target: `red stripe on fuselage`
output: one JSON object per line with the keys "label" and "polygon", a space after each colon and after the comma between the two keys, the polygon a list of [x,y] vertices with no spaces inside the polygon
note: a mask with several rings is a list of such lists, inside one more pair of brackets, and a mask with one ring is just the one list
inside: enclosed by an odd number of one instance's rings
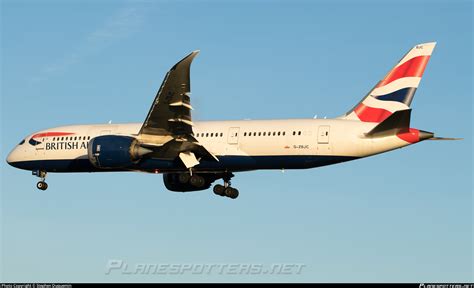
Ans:
{"label": "red stripe on fuselage", "polygon": [[418,56],[411,59],[399,66],[391,70],[387,76],[381,81],[377,85],[377,87],[381,87],[386,85],[398,79],[406,77],[421,77],[429,60],[430,56],[424,55],[426,56]]}
{"label": "red stripe on fuselage", "polygon": [[32,138],[40,138],[49,137],[64,136],[73,135],[76,133],[60,132],[47,132],[43,133],[39,133],[32,136]]}
{"label": "red stripe on fuselage", "polygon": [[357,106],[354,110],[354,111],[360,120],[364,122],[373,122],[380,123],[392,114],[390,111],[380,108],[375,108],[367,106],[362,103],[361,104]]}
{"label": "red stripe on fuselage", "polygon": [[410,128],[408,132],[400,133],[397,134],[397,137],[407,142],[412,144],[418,142],[419,142],[419,131],[418,129]]}

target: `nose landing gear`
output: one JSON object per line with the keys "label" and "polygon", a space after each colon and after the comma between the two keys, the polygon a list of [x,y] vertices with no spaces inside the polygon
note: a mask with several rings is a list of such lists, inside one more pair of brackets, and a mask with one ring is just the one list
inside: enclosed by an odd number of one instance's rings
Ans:
{"label": "nose landing gear", "polygon": [[48,188],[48,184],[47,183],[43,181],[41,181],[37,182],[37,185],[36,185],[39,190],[43,190],[43,191],[47,189]]}
{"label": "nose landing gear", "polygon": [[37,183],[36,187],[40,190],[45,190],[48,188],[48,184],[45,181],[46,175],[47,177],[47,172],[43,170],[34,170],[36,171],[32,171],[32,174],[42,179],[38,182]]}

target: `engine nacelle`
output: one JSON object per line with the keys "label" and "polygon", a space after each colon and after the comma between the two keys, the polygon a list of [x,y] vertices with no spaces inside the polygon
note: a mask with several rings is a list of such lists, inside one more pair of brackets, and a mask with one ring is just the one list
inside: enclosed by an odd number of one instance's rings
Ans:
{"label": "engine nacelle", "polygon": [[212,175],[200,175],[204,178],[205,182],[203,186],[201,187],[197,187],[188,182],[186,183],[181,183],[180,179],[179,178],[180,173],[165,173],[167,174],[163,174],[163,178],[164,184],[167,189],[171,191],[178,192],[187,192],[198,191],[208,189],[211,185],[216,179],[217,178]]}
{"label": "engine nacelle", "polygon": [[102,169],[110,169],[127,168],[138,162],[143,155],[152,152],[151,150],[141,147],[136,139],[128,136],[110,135],[105,135],[96,137],[90,140],[88,148],[88,157],[90,162],[96,167]]}

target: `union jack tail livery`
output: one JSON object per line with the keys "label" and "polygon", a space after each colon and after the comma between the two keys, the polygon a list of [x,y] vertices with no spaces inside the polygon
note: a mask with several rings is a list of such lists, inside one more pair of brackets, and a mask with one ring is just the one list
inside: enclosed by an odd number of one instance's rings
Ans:
{"label": "union jack tail livery", "polygon": [[382,80],[378,82],[368,95],[351,110],[342,117],[344,119],[366,122],[378,123],[382,122],[397,111],[409,109],[415,93],[431,55],[435,47],[436,42],[415,45],[389,72]]}

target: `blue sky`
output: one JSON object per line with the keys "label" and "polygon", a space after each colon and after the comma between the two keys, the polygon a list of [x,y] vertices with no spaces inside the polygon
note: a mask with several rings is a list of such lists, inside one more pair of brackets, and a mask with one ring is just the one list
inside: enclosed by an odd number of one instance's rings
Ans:
{"label": "blue sky", "polygon": [[[45,128],[69,124],[142,122],[167,70],[191,50],[202,50],[192,67],[193,116],[195,120],[297,118],[319,116],[335,117],[347,111],[415,44],[432,41],[438,43],[413,102],[412,126],[448,137],[464,137],[463,141],[425,142],[385,154],[343,164],[304,171],[261,171],[237,174],[233,182],[241,194],[238,200],[216,197],[210,190],[194,193],[174,193],[166,191],[160,175],[134,173],[48,174],[49,190],[40,193],[35,187],[36,179],[26,172],[1,163],[1,281],[141,281],[145,282],[222,281],[372,282],[377,281],[419,282],[473,281],[472,147],[473,5],[471,1],[326,2],[312,1],[3,1],[1,5],[1,159],[26,135]],[[272,275],[191,274],[173,275],[126,275],[116,271],[106,275],[105,267],[109,259],[120,259],[132,266],[141,263],[164,264],[259,264],[267,266],[278,263],[305,265],[300,274]]]}

